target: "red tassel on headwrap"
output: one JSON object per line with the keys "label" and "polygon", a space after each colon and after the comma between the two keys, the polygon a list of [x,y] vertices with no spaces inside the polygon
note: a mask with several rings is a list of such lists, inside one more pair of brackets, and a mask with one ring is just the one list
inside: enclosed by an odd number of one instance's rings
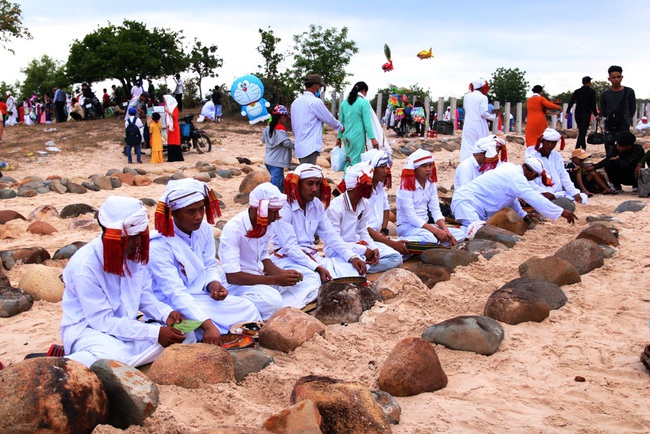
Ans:
{"label": "red tassel on headwrap", "polygon": [[127,259],[145,265],[148,263],[149,258],[149,254],[150,238],[149,229],[148,229],[140,234],[140,243],[137,247],[135,251],[127,256]]}
{"label": "red tassel on headwrap", "polygon": [[433,183],[437,183],[438,179],[437,174],[437,168],[435,162],[432,162],[432,171],[431,176],[429,180]]}
{"label": "red tassel on headwrap", "polygon": [[171,208],[167,206],[164,202],[158,202],[156,210],[154,216],[154,226],[156,230],[164,236],[174,236],[174,228],[172,216]]}
{"label": "red tassel on headwrap", "polygon": [[287,196],[287,202],[292,203],[297,200],[300,205],[302,201],[300,197],[298,186],[299,179],[299,175],[290,172],[285,178],[283,185],[284,192]]}
{"label": "red tassel on headwrap", "polygon": [[386,170],[386,177],[384,182],[384,186],[386,189],[390,189],[392,186],[392,179],[391,168],[388,166]]}
{"label": "red tassel on headwrap", "polygon": [[565,148],[565,137],[563,136],[561,136],[561,143],[560,150],[564,150]]}
{"label": "red tassel on headwrap", "polygon": [[126,245],[126,237],[122,237],[122,231],[119,229],[106,229],[102,238],[103,248],[104,270],[105,272],[123,277],[125,276],[124,269],[124,253]]}
{"label": "red tassel on headwrap", "polygon": [[221,217],[221,212],[217,196],[212,189],[210,189],[207,196],[204,201],[205,202],[206,218],[207,222],[212,225],[216,223],[216,217]]}
{"label": "red tassel on headwrap", "polygon": [[480,166],[479,171],[480,172],[482,173],[493,169],[497,167],[499,160],[499,156],[496,156],[492,158],[485,158],[485,162]]}
{"label": "red tassel on headwrap", "polygon": [[501,145],[500,150],[500,161],[503,162],[507,162],[507,150],[506,145]]}
{"label": "red tassel on headwrap", "polygon": [[403,169],[401,175],[400,189],[410,191],[415,191],[415,171],[412,169]]}
{"label": "red tassel on headwrap", "polygon": [[541,177],[543,185],[547,187],[551,187],[554,185],[551,179],[547,174],[545,170],[543,171],[542,172]]}
{"label": "red tassel on headwrap", "polygon": [[266,234],[268,226],[268,217],[261,217],[258,210],[257,215],[256,223],[251,230],[247,231],[245,235],[248,238],[255,238],[255,239],[263,237]]}
{"label": "red tassel on headwrap", "polygon": [[319,197],[325,208],[326,210],[329,206],[331,201],[331,187],[330,187],[328,182],[324,176],[321,180],[320,189],[320,197]]}
{"label": "red tassel on headwrap", "polygon": [[535,146],[535,150],[538,151],[541,146],[543,136],[539,136],[539,137],[536,142]]}
{"label": "red tassel on headwrap", "polygon": [[337,185],[336,189],[340,192],[338,193],[343,194],[347,189],[345,181],[345,179],[344,179]]}

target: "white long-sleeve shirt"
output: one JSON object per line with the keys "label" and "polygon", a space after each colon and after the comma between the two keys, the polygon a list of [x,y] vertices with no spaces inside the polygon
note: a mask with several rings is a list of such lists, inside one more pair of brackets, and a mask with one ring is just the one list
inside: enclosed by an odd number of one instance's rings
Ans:
{"label": "white long-sleeve shirt", "polygon": [[269,258],[269,242],[272,231],[272,227],[275,223],[268,227],[265,235],[259,238],[247,238],[245,234],[253,228],[249,217],[248,208],[229,220],[223,228],[220,240],[219,255],[221,262],[221,266],[224,273],[230,273],[245,272],[251,274],[260,275],[264,275],[264,266],[262,261]]}
{"label": "white long-sleeve shirt", "polygon": [[367,213],[368,215],[368,227],[378,231],[382,228],[384,213],[385,210],[390,210],[387,194],[384,187],[384,184],[380,182],[374,187],[372,195],[368,201]]}
{"label": "white long-sleeve shirt", "polygon": [[462,133],[462,137],[460,159],[461,162],[467,158],[472,156],[472,150],[475,144],[480,138],[485,137],[489,134],[487,120],[495,121],[496,116],[488,112],[488,98],[481,92],[476,90],[465,95],[463,101],[463,107],[465,111],[465,115]]}
{"label": "white long-sleeve shirt", "polygon": [[[377,248],[374,241],[368,233],[369,203],[368,199],[361,199],[357,205],[356,210],[352,209],[352,205],[347,192],[333,199],[326,213],[334,229],[338,232],[343,240],[348,243],[350,248],[359,256],[364,255],[367,247],[372,250]],[[331,257],[336,255],[335,251],[327,245],[325,245],[324,252],[327,257]],[[356,244],[364,241],[366,245]]]}
{"label": "white long-sleeve shirt", "polygon": [[543,185],[540,176],[530,182],[535,191],[552,193],[557,196],[562,196],[566,195],[572,197],[581,192],[576,188],[564,166],[564,162],[561,155],[557,151],[553,150],[548,157],[543,157],[539,151],[536,151],[531,155],[540,159],[543,163],[548,176],[550,176],[553,186],[548,187]]}
{"label": "white long-sleeve shirt", "polygon": [[428,212],[429,210],[433,218],[434,222],[444,218],[440,209],[438,198],[436,185],[427,180],[424,189],[416,179],[414,191],[399,189],[397,192],[397,225],[410,225],[414,227],[423,227],[428,221]]}
{"label": "white long-sleeve shirt", "polygon": [[471,158],[467,158],[460,163],[456,168],[454,178],[454,189],[456,190],[462,186],[470,182],[482,174],[479,171],[479,164],[472,154]]}
{"label": "white long-sleeve shirt", "polygon": [[293,132],[295,139],[295,154],[297,158],[303,158],[315,152],[321,152],[322,148],[322,124],[325,123],[339,132],[343,129],[343,125],[331,114],[322,101],[309,91],[305,91],[301,96],[294,100],[291,106],[291,123]]}

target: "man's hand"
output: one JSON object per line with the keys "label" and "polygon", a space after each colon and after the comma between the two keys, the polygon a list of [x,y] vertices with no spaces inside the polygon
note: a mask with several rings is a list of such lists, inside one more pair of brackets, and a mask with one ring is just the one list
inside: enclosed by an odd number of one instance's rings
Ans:
{"label": "man's hand", "polygon": [[379,149],[379,144],[377,140],[375,139],[371,139],[371,142],[374,149]]}
{"label": "man's hand", "polygon": [[642,168],[640,164],[637,164],[634,170],[634,178],[637,179],[638,179],[641,168]]}
{"label": "man's hand", "polygon": [[206,288],[209,293],[211,298],[217,301],[223,300],[227,297],[228,293],[227,289],[218,281],[213,281],[208,284]]}
{"label": "man's hand", "polygon": [[399,253],[403,255],[405,255],[410,254],[410,253],[405,245],[409,242],[406,240],[398,240],[392,241],[391,239],[391,243],[387,244]]}
{"label": "man's hand", "polygon": [[361,276],[365,275],[367,270],[366,263],[366,262],[359,258],[352,258],[351,263],[355,269],[359,274]]}
{"label": "man's hand", "polygon": [[333,279],[330,273],[326,268],[322,266],[318,266],[315,270],[320,276],[320,279],[323,284],[325,282]]}
{"label": "man's hand", "polygon": [[563,210],[561,216],[566,219],[568,223],[574,224],[577,219],[577,216],[572,212],[567,210]]}
{"label": "man's hand", "polygon": [[530,224],[532,223],[539,224],[540,222],[539,216],[535,213],[534,212],[531,212],[527,213],[523,220],[524,220],[525,223]]}
{"label": "man's hand", "polygon": [[204,343],[215,345],[219,345],[221,341],[221,333],[212,321],[211,319],[208,319],[199,327],[204,331],[203,340]]}
{"label": "man's hand", "polygon": [[298,282],[302,281],[303,275],[295,270],[282,270],[282,272],[273,276],[275,285],[284,286],[295,286]]}
{"label": "man's hand", "polygon": [[372,249],[366,248],[365,254],[366,260],[367,265],[375,265],[378,263],[379,259],[379,253],[378,249],[370,250]]}
{"label": "man's hand", "polygon": [[185,340],[185,335],[179,330],[175,328],[171,327],[160,327],[158,339],[159,344],[164,347],[167,347],[173,344],[181,343]]}
{"label": "man's hand", "polygon": [[582,197],[579,192],[578,194],[577,192],[577,194],[573,196],[574,200],[578,203],[583,203]]}
{"label": "man's hand", "polygon": [[556,196],[551,193],[547,192],[543,192],[545,193],[541,193],[544,197],[551,201],[556,199]]}
{"label": "man's hand", "polygon": [[183,319],[183,317],[181,313],[177,311],[172,311],[169,315],[166,321],[166,323],[167,327],[171,327],[175,324],[179,324]]}

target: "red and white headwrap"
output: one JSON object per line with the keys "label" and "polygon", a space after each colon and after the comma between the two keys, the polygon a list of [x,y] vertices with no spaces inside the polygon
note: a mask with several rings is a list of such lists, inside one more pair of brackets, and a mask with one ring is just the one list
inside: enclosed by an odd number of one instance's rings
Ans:
{"label": "red and white headwrap", "polygon": [[480,139],[476,142],[472,151],[473,154],[481,153],[485,153],[485,161],[478,170],[482,172],[494,169],[498,165],[499,161],[507,161],[507,153],[505,143],[505,141],[495,135],[491,135]]}
{"label": "red and white headwrap", "polygon": [[372,195],[372,185],[374,169],[366,162],[361,162],[346,168],[345,181],[346,190],[352,190],[360,186],[361,197],[368,198]]}
{"label": "red and white headwrap", "polygon": [[[126,273],[131,276],[126,259],[143,265],[148,263],[149,255],[149,223],[147,210],[140,200],[127,197],[109,196],[99,210],[97,218],[100,225],[106,229],[102,237],[103,248],[104,272],[124,277]],[[137,235],[141,237],[140,243],[134,252],[125,257],[125,251],[128,238]]]}
{"label": "red and white headwrap", "polygon": [[472,91],[478,90],[480,89],[487,84],[487,81],[483,79],[479,79],[470,83],[469,89]]}
{"label": "red and white headwrap", "polygon": [[542,135],[538,138],[535,147],[535,151],[540,149],[542,140],[554,142],[562,141],[561,142],[560,150],[564,150],[565,146],[565,141],[564,136],[554,129],[548,128],[544,130]]}
{"label": "red and white headwrap", "polygon": [[541,176],[543,185],[548,187],[553,186],[552,180],[547,174],[544,168],[543,162],[539,158],[535,157],[530,157],[526,159],[524,164],[530,169],[536,173]]}
{"label": "red and white headwrap", "polygon": [[429,181],[433,183],[437,182],[437,172],[436,167],[432,153],[419,148],[409,156],[405,165],[402,171],[401,178],[400,189],[414,191],[416,186],[415,170],[423,164],[432,164],[432,172]]}
{"label": "red and white headwrap", "polygon": [[294,171],[287,174],[284,181],[283,187],[289,203],[293,203],[295,201],[302,205],[302,200],[299,193],[298,182],[303,179],[316,178],[320,178],[321,179],[319,199],[323,202],[325,208],[329,207],[331,199],[331,189],[320,167],[312,164],[305,163],[298,166]]}
{"label": "red and white headwrap", "polygon": [[381,149],[372,149],[362,154],[361,155],[361,160],[368,163],[373,169],[379,167],[386,166],[387,170],[386,177],[384,183],[384,188],[390,189],[392,182],[392,177],[390,169],[392,165],[392,158],[390,154],[386,151]]}
{"label": "red and white headwrap", "polygon": [[169,181],[165,191],[159,200],[155,214],[155,229],[165,236],[174,236],[174,229],[172,212],[203,200],[205,207],[206,218],[209,224],[214,224],[217,217],[221,216],[221,212],[218,200],[214,191],[207,186],[207,184],[191,178],[176,180]]}
{"label": "red and white headwrap", "polygon": [[269,182],[265,182],[254,188],[249,195],[249,206],[257,209],[257,214],[256,221],[252,229],[246,233],[246,237],[251,238],[259,238],[265,235],[268,227],[268,216],[269,210],[280,210],[285,204],[287,200],[287,196],[281,193],[277,187]]}

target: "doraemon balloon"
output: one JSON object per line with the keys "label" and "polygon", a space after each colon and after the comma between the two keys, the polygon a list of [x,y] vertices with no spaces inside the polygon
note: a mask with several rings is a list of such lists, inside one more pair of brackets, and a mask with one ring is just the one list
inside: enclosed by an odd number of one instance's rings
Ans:
{"label": "doraemon balloon", "polygon": [[258,122],[266,120],[271,117],[266,108],[271,104],[263,98],[264,88],[263,84],[260,79],[253,75],[245,75],[235,80],[231,88],[231,95],[234,100],[242,106],[241,116],[248,115],[250,124],[254,124]]}

